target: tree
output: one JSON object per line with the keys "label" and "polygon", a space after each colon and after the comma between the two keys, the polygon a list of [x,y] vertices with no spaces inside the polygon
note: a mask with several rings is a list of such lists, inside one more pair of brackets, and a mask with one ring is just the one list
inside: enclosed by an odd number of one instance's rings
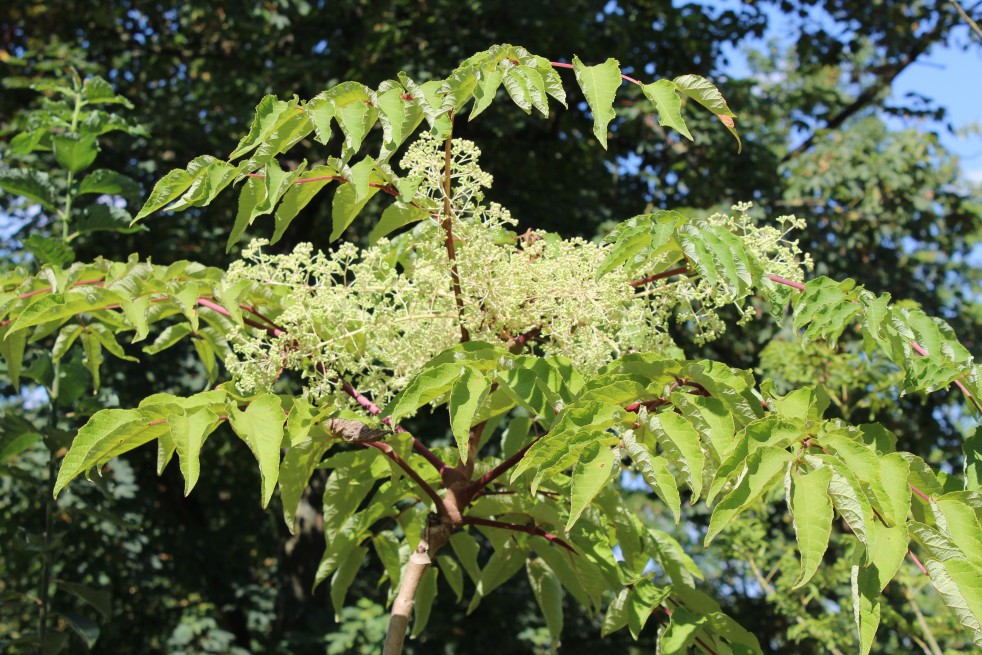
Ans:
{"label": "tree", "polygon": [[[385,652],[399,653],[414,601],[417,632],[426,624],[440,572],[459,597],[467,574],[475,586],[472,607],[524,567],[555,642],[561,633],[563,592],[596,612],[605,606],[604,633],[627,627],[636,638],[651,617],[659,624],[662,651],[760,652],[760,644],[694,584],[703,571],[670,535],[642,524],[608,486],[623,456],[679,520],[683,498],[713,502],[705,543],[783,485],[802,559],[796,586],[806,585],[822,564],[837,513],[844,531],[861,652],[869,652],[881,613],[880,593],[910,553],[978,644],[979,600],[973,595],[978,553],[977,472],[970,456],[963,476],[935,474],[917,455],[895,451],[896,437],[882,426],[825,418],[831,399],[820,383],[780,392],[774,383],[716,361],[688,359],[670,336],[672,324],[707,342],[724,331],[719,309],[735,303],[753,321],[760,297],[778,319],[791,301],[793,325],[803,342],[837,342],[847,328],[863,336],[867,357],[897,366],[906,393],[927,393],[954,384],[977,411],[981,372],[946,323],[855,285],[820,277],[803,284],[797,245],[784,237],[800,220],[785,217],[780,228],[754,226],[742,204],[728,214],[648,212],[617,225],[603,246],[533,230],[516,234],[508,211],[482,198],[491,178],[478,167],[475,144],[453,137],[469,104],[472,119],[491,103],[500,87],[525,112],[549,116],[548,99],[567,99],[557,68],[572,68],[593,117],[595,139],[605,146],[622,73],[615,59],[595,66],[550,62],[513,46],[498,46],[467,59],[448,78],[418,84],[405,74],[372,88],[348,81],[307,101],[264,98],[247,133],[226,161],[205,155],[163,176],[137,217],[207,205],[235,182],[242,184],[229,249],[260,216],[275,215],[274,242],[318,192],[334,183],[332,239],[339,237],[378,192],[394,198],[373,228],[368,249],[344,243],[328,255],[301,245],[288,255],[271,255],[255,240],[226,272],[192,263],[103,262],[6,277],[5,341],[77,332],[101,335],[93,349],[122,350],[116,336],[132,331],[139,342],[161,324],[152,352],[189,336],[216,381],[215,353],[222,353],[235,381],[186,397],[158,392],[134,409],[99,410],[79,431],[60,468],[55,493],[79,475],[155,439],[162,468],[177,453],[187,493],[199,482],[201,445],[223,423],[246,443],[258,462],[264,507],[278,489],[287,525],[293,529],[300,497],[316,468],[329,468],[323,515],[328,544],[316,578],[331,581],[331,597],[338,612],[372,545],[390,583],[393,610]],[[661,123],[688,137],[681,98],[704,105],[736,136],[732,113],[713,84],[689,74],[645,85],[627,76],[655,106]],[[306,136],[326,145],[337,125],[341,154],[309,168],[305,160],[285,169],[278,160]],[[454,446],[439,448],[404,418],[445,403]],[[405,150],[398,174],[390,162],[425,120],[428,127]],[[476,533],[494,550],[481,567]],[[18,353],[5,354],[9,371],[19,369]],[[449,543],[456,557],[437,553]],[[492,437],[506,424],[499,446]]]}

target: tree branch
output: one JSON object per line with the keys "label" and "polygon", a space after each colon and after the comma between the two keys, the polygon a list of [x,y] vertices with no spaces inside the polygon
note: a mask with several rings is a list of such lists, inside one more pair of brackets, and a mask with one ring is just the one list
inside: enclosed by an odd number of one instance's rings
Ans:
{"label": "tree branch", "polygon": [[811,149],[820,133],[837,129],[850,118],[872,104],[882,92],[890,87],[894,80],[932,46],[948,25],[941,15],[935,26],[928,32],[914,39],[910,51],[894,63],[884,66],[871,84],[862,91],[852,102],[841,109],[826,122],[825,126],[809,135],[802,143],[785,154],[781,160],[783,164]]}
{"label": "tree branch", "polygon": [[982,29],[968,14],[961,6],[957,0],[949,0],[964,21],[969,25],[976,35],[982,38]]}
{"label": "tree branch", "polygon": [[[382,411],[371,400],[359,392],[346,380],[341,379],[342,387],[344,392],[354,399],[373,416],[379,415]],[[413,435],[413,446],[414,450],[430,463],[441,475],[448,466],[443,460],[430,450],[420,441]],[[390,417],[383,417],[382,422],[392,428],[394,433],[405,433],[405,429],[398,425],[393,425]]]}
{"label": "tree branch", "polygon": [[386,637],[383,647],[382,655],[401,655],[410,617],[414,607],[416,593],[423,575],[432,564],[432,557],[449,539],[450,529],[441,521],[440,517],[430,514],[422,531],[419,544],[409,560],[403,572],[398,593],[394,602]]}

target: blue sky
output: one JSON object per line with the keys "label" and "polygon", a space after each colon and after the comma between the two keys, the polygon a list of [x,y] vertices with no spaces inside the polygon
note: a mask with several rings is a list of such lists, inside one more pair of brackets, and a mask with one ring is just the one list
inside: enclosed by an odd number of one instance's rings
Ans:
{"label": "blue sky", "polygon": [[[895,83],[894,98],[902,98],[907,92],[916,92],[936,99],[939,104],[947,108],[950,121],[956,128],[965,129],[973,125],[982,133],[982,45],[977,38],[967,51],[957,47],[936,47],[902,73]],[[961,138],[942,130],[942,142],[960,157],[964,176],[975,182],[982,183],[982,134],[977,133]],[[968,27],[959,28],[955,41],[958,45],[968,42]]]}
{"label": "blue sky", "polygon": [[[894,82],[891,100],[893,105],[902,101],[905,95],[912,92],[931,98],[949,112],[946,121],[954,128],[954,132],[945,125],[926,120],[906,126],[938,133],[943,144],[959,158],[964,178],[982,184],[982,40],[972,33],[968,25],[961,23],[953,32],[949,43],[936,45],[903,71]],[[783,14],[775,8],[768,6],[767,11],[769,18],[768,32],[763,39],[746,42],[743,47],[758,49],[775,38],[786,47],[792,45],[790,39],[781,37],[798,33],[793,18]],[[730,64],[726,69],[736,77],[743,77],[747,71],[745,59],[739,51],[731,48],[724,51]],[[699,3],[713,8],[740,7],[741,3],[730,0],[700,1]],[[822,22],[821,9],[813,11],[813,20]],[[955,133],[971,131],[973,126],[977,133],[959,135]],[[955,11],[950,5],[943,3],[945,7]]]}

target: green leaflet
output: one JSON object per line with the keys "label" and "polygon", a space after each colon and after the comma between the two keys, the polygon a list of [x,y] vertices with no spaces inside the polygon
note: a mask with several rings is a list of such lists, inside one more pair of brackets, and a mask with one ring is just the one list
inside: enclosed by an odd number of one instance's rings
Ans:
{"label": "green leaflet", "polygon": [[701,495],[705,458],[697,431],[685,418],[673,412],[662,412],[649,418],[649,427],[673,465],[681,472],[684,479],[692,491],[691,502],[695,503]]}
{"label": "green leaflet", "polygon": [[19,393],[21,372],[27,339],[27,333],[22,331],[12,334],[8,326],[0,326],[0,355],[5,361],[7,368],[7,374],[15,391]]}
{"label": "green leaflet", "polygon": [[55,157],[60,166],[72,173],[78,173],[89,167],[94,161],[99,151],[96,135],[92,134],[81,135],[73,133],[66,133],[52,136],[52,144]]}
{"label": "green leaflet", "polygon": [[681,115],[681,101],[677,93],[676,84],[670,80],[664,79],[653,83],[642,85],[643,94],[655,105],[659,119],[659,125],[673,128],[689,140],[693,139]]}
{"label": "green leaflet", "polygon": [[573,469],[570,497],[570,515],[564,530],[568,532],[575,523],[585,509],[599,492],[608,484],[616,469],[616,462],[614,451],[604,444],[595,442],[587,446],[581,453]]}
{"label": "green leaflet", "polygon": [[468,458],[470,431],[475,415],[488,394],[491,384],[485,375],[472,366],[463,366],[460,375],[451,386],[448,404],[452,431],[456,441],[462,462],[467,462]]}
{"label": "green leaflet", "polygon": [[92,377],[93,389],[98,392],[100,385],[100,368],[103,360],[102,353],[102,344],[95,334],[89,331],[85,331],[81,337],[84,355],[83,362]]}
{"label": "green leaflet", "polygon": [[120,304],[123,299],[119,294],[104,288],[93,286],[81,286],[68,289],[63,293],[49,293],[37,296],[33,300],[19,315],[13,323],[9,325],[7,332],[8,336],[16,332],[45,323],[66,319],[76,315],[100,310],[112,305]]}
{"label": "green leaflet", "polygon": [[81,181],[78,188],[78,195],[91,194],[97,194],[120,195],[130,197],[140,195],[140,187],[132,178],[117,172],[105,169],[97,169],[85,176]]}
{"label": "green leaflet", "polygon": [[430,567],[424,572],[417,588],[414,610],[415,617],[411,634],[412,638],[418,636],[425,628],[430,616],[434,600],[437,594],[437,580],[438,574],[437,569]]}
{"label": "green leaflet", "polygon": [[534,539],[529,542],[534,552],[544,561],[559,579],[566,590],[586,609],[595,612],[599,611],[602,594],[608,589],[608,585],[598,567],[588,560],[570,552],[539,540]]}
{"label": "green leaflet", "polygon": [[687,258],[707,283],[719,288],[729,301],[735,301],[748,295],[752,290],[755,279],[759,279],[761,272],[758,265],[750,259],[743,241],[737,236],[725,228],[688,224],[679,226],[677,239]]}
{"label": "green leaflet", "polygon": [[[838,432],[822,433],[818,438],[822,446],[829,450],[843,462],[847,462],[849,468],[858,479],[872,504],[890,525],[904,522],[907,512],[905,507],[901,516],[895,516],[893,503],[883,484],[880,460],[876,454],[862,443],[854,440],[845,434]],[[907,478],[905,470],[903,477]]]}
{"label": "green leaflet", "polygon": [[860,568],[861,555],[856,551],[851,569],[851,587],[853,602],[854,619],[859,635],[859,655],[868,655],[873,643],[876,631],[880,621],[881,613],[879,597],[880,593],[875,568]]}
{"label": "green leaflet", "polygon": [[974,566],[982,569],[982,530],[976,510],[971,503],[978,496],[972,492],[965,491],[946,494],[935,501],[938,509],[942,514],[946,523],[946,531],[954,544]]}
{"label": "green leaflet", "polygon": [[420,221],[428,216],[428,211],[419,207],[415,207],[398,201],[385,209],[369,235],[369,243],[374,245],[377,241],[402,227]]}
{"label": "green leaflet", "polygon": [[165,424],[152,426],[144,413],[139,410],[109,409],[95,413],[79,431],[63,460],[53,491],[55,498],[69,482],[84,471],[104,464],[117,455],[127,452],[156,438],[169,429]]}
{"label": "green leaflet", "polygon": [[776,478],[783,474],[791,456],[786,450],[772,446],[764,446],[753,453],[746,461],[747,471],[738,485],[717,504],[713,512],[704,542],[707,547],[714,537],[732,520],[767,492]]}
{"label": "green leaflet", "polygon": [[234,431],[249,447],[258,461],[262,480],[262,508],[266,507],[270,501],[279,476],[280,464],[280,450],[283,440],[285,416],[279,398],[272,394],[266,393],[253,400],[244,411],[239,410],[234,403],[229,405],[229,421]]}
{"label": "green leaflet", "polygon": [[870,502],[859,481],[846,463],[830,455],[808,455],[804,456],[805,461],[815,468],[828,467],[833,472],[829,485],[829,494],[836,509],[858,538],[866,547],[867,559],[875,549],[875,533],[871,527],[875,519]]}
{"label": "green leaflet", "polygon": [[504,72],[501,68],[496,68],[483,74],[477,84],[474,91],[475,101],[470,113],[468,120],[473,120],[489,106],[494,99],[496,93],[502,81]]}
{"label": "green leaflet", "polygon": [[184,193],[191,185],[193,181],[193,176],[183,169],[173,169],[156,183],[149,197],[133,220],[134,223],[163,208]]}
{"label": "green leaflet", "polygon": [[397,424],[402,418],[413,413],[421,407],[440,398],[451,389],[455,381],[467,371],[468,367],[455,361],[433,366],[426,366],[383,410],[381,415],[390,417],[393,424]]}
{"label": "green leaflet", "polygon": [[291,534],[295,534],[295,515],[303,493],[313,473],[323,456],[333,444],[333,440],[325,439],[307,439],[291,446],[284,456],[280,468],[278,480],[284,520]]}
{"label": "green leaflet", "polygon": [[610,634],[626,626],[628,621],[627,606],[631,589],[624,587],[618,594],[608,607],[603,622],[601,632],[601,638],[605,637]]}
{"label": "green leaflet", "polygon": [[566,468],[574,463],[579,453],[591,443],[598,441],[611,445],[619,440],[605,430],[623,421],[626,413],[621,407],[602,403],[587,402],[570,404],[560,413],[558,420],[549,433],[536,442],[513,470],[510,479],[515,480],[528,470],[535,470],[536,478],[532,488],[537,488],[538,481],[548,473]]}
{"label": "green leaflet", "polygon": [[526,566],[529,582],[539,607],[545,619],[554,647],[558,645],[563,626],[563,611],[562,604],[564,593],[559,579],[555,574],[541,558],[527,560]]}
{"label": "green leaflet", "polygon": [[707,504],[711,502],[724,487],[731,482],[750,456],[761,448],[771,446],[785,448],[798,441],[806,431],[806,424],[801,421],[786,419],[772,414],[762,419],[750,423],[746,428],[736,435],[734,446],[728,451],[716,474],[707,496]]}
{"label": "green leaflet", "polygon": [[266,95],[257,106],[254,118],[250,126],[249,132],[242,138],[237,146],[229,156],[230,161],[243,156],[251,152],[272,135],[282,130],[284,125],[288,123],[298,111],[298,104],[297,100],[287,101],[280,101],[273,95]]}
{"label": "green leaflet", "polygon": [[348,589],[355,578],[364,561],[368,548],[361,546],[347,552],[341,560],[332,577],[330,594],[335,613],[335,622],[340,621],[340,615]]}
{"label": "green leaflet", "polygon": [[47,173],[31,169],[15,169],[4,167],[0,169],[0,188],[12,194],[23,197],[32,202],[40,204],[43,208],[49,211],[56,211],[57,200],[55,190],[50,181]]}
{"label": "green leaflet", "polygon": [[[463,571],[459,563],[451,557],[444,555],[437,556],[437,563],[441,572],[456,595],[457,602],[461,601],[463,597],[464,585]],[[393,584],[393,594],[397,585]]]}
{"label": "green leaflet", "polygon": [[167,326],[156,338],[152,344],[143,348],[143,351],[148,354],[155,354],[172,346],[191,333],[192,329],[190,325],[186,323],[181,323]]}
{"label": "green leaflet", "polygon": [[602,64],[591,66],[585,66],[578,57],[574,56],[573,65],[576,79],[583,92],[594,119],[593,133],[605,150],[607,146],[607,127],[615,116],[613,104],[617,90],[621,83],[619,62],[611,57]]}
{"label": "green leaflet", "polygon": [[961,624],[968,629],[976,646],[982,648],[982,581],[982,571],[965,560],[955,559],[945,561],[929,558],[923,562],[928,570],[932,584],[941,596],[946,605],[951,609]]}
{"label": "green leaflet", "polygon": [[663,587],[656,585],[648,579],[643,579],[634,584],[630,591],[627,601],[626,608],[628,626],[633,638],[637,641],[644,626],[654,610],[662,604],[669,596],[671,591],[671,587]]}
{"label": "green leaflet", "polygon": [[857,545],[853,558],[851,573],[851,584],[853,600],[854,618],[858,629],[861,655],[867,655],[871,648],[880,619],[880,593],[897,573],[907,554],[908,543],[906,526],[888,527],[877,521],[871,526],[876,535],[873,541],[873,549],[867,552],[868,565],[862,566],[862,545]]}
{"label": "green leaflet", "polygon": [[791,491],[787,499],[801,556],[801,567],[799,575],[794,583],[793,588],[799,588],[805,585],[813,576],[821,563],[828,546],[833,516],[832,504],[827,492],[832,473],[830,468],[819,468],[800,474],[791,476]]}
{"label": "green leaflet", "polygon": [[450,542],[451,546],[461,565],[472,581],[476,584],[480,578],[480,568],[478,564],[478,555],[480,547],[474,537],[468,531],[459,531],[451,535]]}
{"label": "green leaflet", "polygon": [[188,164],[187,172],[191,179],[191,183],[183,193],[164,208],[165,211],[182,211],[192,206],[203,206],[209,204],[217,195],[234,181],[242,170],[242,166],[237,167],[210,156],[206,155],[196,158]]}
{"label": "green leaflet", "polygon": [[184,492],[186,497],[190,493],[197,481],[200,473],[200,464],[199,460],[201,447],[208,436],[217,427],[220,417],[207,407],[200,407],[190,412],[175,413],[168,416],[167,421],[171,438],[178,454],[181,470],[185,480]]}
{"label": "green leaflet", "polygon": [[713,112],[738,142],[738,154],[742,149],[742,143],[738,134],[733,120],[736,116],[729,108],[723,96],[713,84],[701,76],[695,75],[686,75],[675,78],[673,81],[677,89]]}
{"label": "green leaflet", "polygon": [[485,566],[481,571],[477,581],[475,593],[467,609],[468,615],[474,611],[480,603],[481,599],[489,594],[495,589],[518,573],[524,566],[526,559],[524,550],[515,545],[512,540],[503,541],[500,548],[496,548]]}
{"label": "green leaflet", "polygon": [[690,647],[694,644],[700,630],[704,628],[707,618],[698,615],[684,607],[677,607],[671,613],[669,626],[665,631],[659,643],[659,652],[663,655],[685,655]]}
{"label": "green leaflet", "polygon": [[350,168],[350,174],[347,184],[342,185],[335,193],[332,203],[332,231],[330,237],[331,242],[338,239],[350,225],[371,198],[378,192],[379,188],[370,186],[370,179],[375,168],[375,162],[371,157],[367,157]]}
{"label": "green leaflet", "polygon": [[813,340],[821,338],[834,345],[844,330],[862,310],[862,305],[857,302],[858,292],[855,288],[855,282],[848,279],[838,283],[826,277],[819,277],[805,283],[804,291],[794,299],[794,330],[804,330],[801,339],[803,347]]}
{"label": "green leaflet", "polygon": [[630,270],[638,270],[643,266],[662,261],[664,253],[679,249],[675,239],[677,228],[687,221],[678,211],[661,210],[653,213],[636,216],[620,224],[605,237],[605,242],[611,244],[604,262],[598,267],[596,275],[598,279],[626,263]]}
{"label": "green leaflet", "polygon": [[252,224],[256,217],[272,213],[280,199],[284,196],[306,169],[306,159],[295,170],[285,171],[277,165],[267,165],[264,170],[264,178],[250,178],[243,187],[240,196],[235,222],[227,240],[226,251],[230,251],[235,242],[239,239],[246,228]]}
{"label": "green leaflet", "polygon": [[677,524],[680,519],[681,501],[675,479],[668,468],[669,462],[664,457],[652,455],[647,448],[638,442],[633,431],[629,430],[622,434],[622,441],[628,454],[632,459],[645,481],[659,497],[671,510]]}

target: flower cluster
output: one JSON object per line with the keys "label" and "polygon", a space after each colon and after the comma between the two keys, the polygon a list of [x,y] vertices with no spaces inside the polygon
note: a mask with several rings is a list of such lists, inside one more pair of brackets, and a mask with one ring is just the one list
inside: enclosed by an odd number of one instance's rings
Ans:
{"label": "flower cluster", "polygon": [[[636,290],[631,284],[632,271],[620,269],[599,277],[595,274],[607,256],[609,247],[538,231],[516,234],[511,213],[496,203],[485,203],[482,189],[490,187],[492,177],[478,167],[479,150],[471,141],[453,140],[451,167],[451,215],[463,306],[461,315],[455,301],[440,213],[435,213],[409,231],[363,249],[347,242],[331,253],[315,252],[309,244],[301,244],[291,254],[271,255],[264,252],[265,241],[255,240],[228,272],[226,284],[251,283],[265,286],[279,334],[245,328],[231,337],[233,354],[226,363],[244,392],[270,388],[286,369],[302,375],[307,395],[314,400],[341,399],[341,380],[351,382],[383,404],[408,383],[427,360],[459,341],[461,318],[471,338],[568,358],[580,371],[589,372],[627,352],[672,350],[668,327],[672,320],[695,321],[699,338],[708,339],[722,331],[716,312],[724,294],[697,275],[654,281]],[[796,218],[779,218],[781,229],[754,226],[746,214],[749,205],[738,205],[733,216],[718,214],[697,222],[708,227],[722,226],[741,237],[751,255],[765,262],[777,274],[796,280],[801,278],[796,244],[784,240],[788,230],[797,226]],[[419,180],[417,197],[442,206],[445,200],[443,144],[425,134],[410,147],[401,164],[407,178]]]}

